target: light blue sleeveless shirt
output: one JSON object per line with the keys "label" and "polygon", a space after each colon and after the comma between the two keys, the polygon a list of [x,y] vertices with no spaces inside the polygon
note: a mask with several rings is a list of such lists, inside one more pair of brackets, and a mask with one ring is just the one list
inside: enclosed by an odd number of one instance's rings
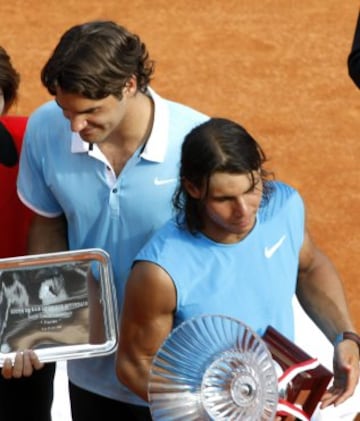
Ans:
{"label": "light blue sleeveless shirt", "polygon": [[254,329],[261,336],[269,324],[293,341],[294,334],[292,299],[295,292],[298,269],[299,253],[304,237],[304,210],[302,198],[294,189],[280,182],[272,182],[274,186],[269,202],[263,207],[259,208],[255,227],[245,239],[235,244],[221,244],[213,241],[201,234],[194,236],[171,220],[159,230],[137,256],[135,260],[143,260],[153,262],[162,267],[173,280],[177,294],[177,304],[174,327],[188,319],[205,314],[221,314],[237,318]]}

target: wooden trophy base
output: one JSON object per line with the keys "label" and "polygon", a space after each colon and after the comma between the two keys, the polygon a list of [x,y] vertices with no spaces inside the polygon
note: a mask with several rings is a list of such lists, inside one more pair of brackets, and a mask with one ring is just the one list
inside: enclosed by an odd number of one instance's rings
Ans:
{"label": "wooden trophy base", "polygon": [[[333,373],[320,364],[314,368],[297,374],[291,381],[286,390],[286,394],[285,398],[287,401],[300,406],[305,413],[310,417],[315,410],[320,400],[327,388],[329,383],[333,377]],[[274,360],[278,363],[282,370],[285,371],[295,365],[309,360],[313,358],[281,334],[275,329],[269,326],[263,335],[263,339],[269,348]],[[289,415],[282,418],[283,421],[290,421],[297,420],[295,416]]]}

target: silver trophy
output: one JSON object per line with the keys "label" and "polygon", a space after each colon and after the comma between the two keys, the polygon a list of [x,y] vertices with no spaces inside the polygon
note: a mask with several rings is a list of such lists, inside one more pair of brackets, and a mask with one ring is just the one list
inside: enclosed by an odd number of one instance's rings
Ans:
{"label": "silver trophy", "polygon": [[157,421],[197,420],[232,421],[238,420],[247,421],[260,421],[273,420],[276,414],[279,394],[276,368],[271,353],[263,340],[250,328],[238,320],[220,315],[205,315],[184,322],[172,331],[154,357],[150,374],[148,393],[152,418]]}

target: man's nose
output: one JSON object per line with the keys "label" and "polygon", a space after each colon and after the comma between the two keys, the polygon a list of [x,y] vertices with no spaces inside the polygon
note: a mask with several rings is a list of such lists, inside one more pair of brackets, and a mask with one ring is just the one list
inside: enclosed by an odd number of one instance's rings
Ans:
{"label": "man's nose", "polygon": [[236,200],[235,211],[240,214],[243,215],[247,213],[248,207],[245,199],[241,197]]}
{"label": "man's nose", "polygon": [[68,117],[70,121],[71,129],[74,132],[79,132],[84,129],[87,125],[87,121],[85,117],[80,115],[71,115]]}

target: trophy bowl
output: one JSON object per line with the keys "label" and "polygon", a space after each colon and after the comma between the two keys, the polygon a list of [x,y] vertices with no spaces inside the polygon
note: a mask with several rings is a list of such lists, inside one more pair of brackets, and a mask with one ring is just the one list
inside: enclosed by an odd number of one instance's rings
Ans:
{"label": "trophy bowl", "polygon": [[248,326],[233,318],[221,315],[204,315],[185,321],[174,329],[164,341],[153,360],[150,374],[148,392],[151,413],[154,420],[187,420],[227,420],[260,421],[273,420],[276,414],[278,399],[278,388],[277,375],[271,353],[263,340]]}

